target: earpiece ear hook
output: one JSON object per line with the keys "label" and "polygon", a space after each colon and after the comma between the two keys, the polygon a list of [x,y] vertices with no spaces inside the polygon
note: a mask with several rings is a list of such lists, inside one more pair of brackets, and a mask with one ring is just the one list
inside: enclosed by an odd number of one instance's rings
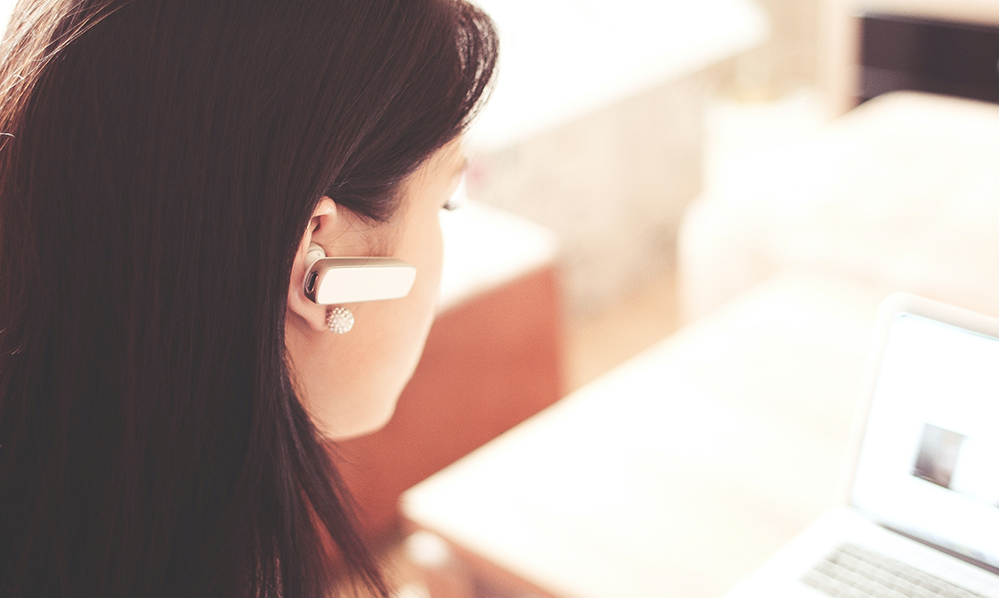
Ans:
{"label": "earpiece ear hook", "polygon": [[314,242],[309,246],[306,258],[307,269],[311,270],[316,260],[326,258],[326,253],[322,246]]}

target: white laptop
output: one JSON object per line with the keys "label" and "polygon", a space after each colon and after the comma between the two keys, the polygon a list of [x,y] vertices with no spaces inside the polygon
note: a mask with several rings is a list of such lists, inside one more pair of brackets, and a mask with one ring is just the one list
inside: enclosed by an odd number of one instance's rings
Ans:
{"label": "white laptop", "polygon": [[889,297],[882,306],[865,389],[866,408],[856,436],[856,464],[847,505],[824,515],[729,594],[729,598],[756,596],[888,596],[999,597],[999,320],[911,295],[900,294]]}

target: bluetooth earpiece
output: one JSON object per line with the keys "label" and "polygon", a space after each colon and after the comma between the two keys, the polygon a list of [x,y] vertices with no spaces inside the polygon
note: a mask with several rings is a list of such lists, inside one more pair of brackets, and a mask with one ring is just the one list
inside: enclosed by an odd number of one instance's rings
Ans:
{"label": "bluetooth earpiece", "polygon": [[416,277],[416,268],[404,261],[396,258],[374,257],[359,257],[327,258],[322,246],[312,243],[307,254],[309,265],[303,284],[306,297],[319,305],[331,305],[392,299],[404,297],[410,292]]}

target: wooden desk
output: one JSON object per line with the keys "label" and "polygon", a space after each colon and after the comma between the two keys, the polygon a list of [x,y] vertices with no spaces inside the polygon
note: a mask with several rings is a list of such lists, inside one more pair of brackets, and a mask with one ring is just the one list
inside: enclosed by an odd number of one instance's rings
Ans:
{"label": "wooden desk", "polygon": [[837,494],[848,437],[880,294],[866,288],[821,280],[794,278],[766,283],[709,317],[703,319],[408,491],[403,497],[403,513],[414,525],[427,529],[547,595],[589,598],[722,595],[839,498]]}

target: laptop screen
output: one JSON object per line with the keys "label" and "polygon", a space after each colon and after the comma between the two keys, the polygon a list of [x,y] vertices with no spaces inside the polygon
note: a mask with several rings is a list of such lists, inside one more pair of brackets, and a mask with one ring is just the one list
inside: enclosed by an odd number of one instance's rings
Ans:
{"label": "laptop screen", "polygon": [[999,340],[918,315],[901,313],[891,323],[872,400],[851,497],[852,504],[884,524],[995,567],[999,567]]}

